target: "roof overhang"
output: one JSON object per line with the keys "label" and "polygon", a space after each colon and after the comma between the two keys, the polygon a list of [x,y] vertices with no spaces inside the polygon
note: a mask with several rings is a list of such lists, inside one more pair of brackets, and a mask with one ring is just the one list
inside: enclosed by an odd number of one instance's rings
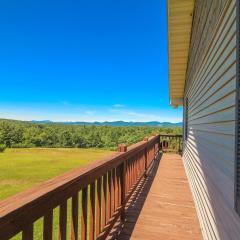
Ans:
{"label": "roof overhang", "polygon": [[175,107],[183,105],[184,89],[185,83],[189,51],[190,41],[192,26],[193,13],[195,0],[168,0],[168,39],[169,45],[168,49],[169,55],[169,75],[170,97],[170,101],[171,105]]}

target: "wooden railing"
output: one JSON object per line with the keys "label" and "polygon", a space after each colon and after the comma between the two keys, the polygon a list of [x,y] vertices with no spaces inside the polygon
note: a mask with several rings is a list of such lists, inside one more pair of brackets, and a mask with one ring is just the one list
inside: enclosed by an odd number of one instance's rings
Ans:
{"label": "wooden railing", "polygon": [[159,152],[160,146],[160,135],[149,138],[128,148],[124,145],[119,145],[119,152],[103,160],[84,168],[78,169],[44,183],[38,187],[16,195],[0,202],[0,240],[6,240],[20,233],[23,240],[30,240],[34,239],[34,227],[37,220],[43,219],[42,229],[40,233],[41,239],[48,240],[56,239],[53,235],[55,226],[53,222],[55,210],[57,211],[58,223],[57,238],[62,240],[69,239],[73,240],[82,239],[82,240],[105,239],[109,234],[116,222],[124,223],[125,215],[125,206],[140,181],[146,176]]}
{"label": "wooden railing", "polygon": [[182,153],[182,146],[183,144],[182,135],[177,135],[165,134],[161,134],[160,137],[160,147],[163,152],[176,152],[180,154]]}

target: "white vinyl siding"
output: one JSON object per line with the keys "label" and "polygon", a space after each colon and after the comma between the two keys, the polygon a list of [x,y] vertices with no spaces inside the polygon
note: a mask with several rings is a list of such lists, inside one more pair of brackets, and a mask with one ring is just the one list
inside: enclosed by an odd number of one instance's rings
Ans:
{"label": "white vinyl siding", "polygon": [[[235,159],[236,89],[236,11],[236,0],[225,1],[224,7],[216,21],[216,25],[210,27],[211,31],[211,36],[203,36],[203,39],[198,40],[199,44],[203,46],[200,52],[191,60],[191,53],[189,57],[190,61],[194,66],[190,64],[188,70],[187,77],[187,83],[185,89],[185,98],[188,98],[188,137],[185,143],[183,155],[184,163],[193,194],[197,210],[204,239],[214,239],[235,240],[240,239],[240,219],[235,210]],[[206,13],[196,12],[202,8],[198,6],[195,10],[195,18],[198,16],[204,24],[204,18],[214,13],[208,10]],[[207,44],[200,44],[207,38]],[[193,29],[193,34],[196,30],[197,23]],[[206,21],[206,25],[211,23]]]}

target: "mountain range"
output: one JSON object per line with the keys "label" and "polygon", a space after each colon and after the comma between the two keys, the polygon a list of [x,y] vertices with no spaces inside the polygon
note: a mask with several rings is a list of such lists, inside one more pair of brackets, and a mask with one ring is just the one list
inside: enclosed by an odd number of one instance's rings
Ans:
{"label": "mountain range", "polygon": [[156,121],[146,122],[133,122],[119,121],[115,121],[107,122],[109,121],[101,122],[83,122],[79,121],[75,122],[55,122],[48,120],[38,121],[34,120],[31,122],[35,123],[48,124],[50,123],[55,124],[53,123],[62,124],[75,125],[79,125],[92,126],[90,125],[99,126],[113,126],[118,127],[135,126],[139,126],[158,127],[182,127],[182,122],[175,123],[167,122],[160,122]]}

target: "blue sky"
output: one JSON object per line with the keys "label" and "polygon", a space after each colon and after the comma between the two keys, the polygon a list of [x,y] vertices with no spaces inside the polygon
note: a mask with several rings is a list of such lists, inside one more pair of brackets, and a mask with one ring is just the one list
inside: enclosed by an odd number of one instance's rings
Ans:
{"label": "blue sky", "polygon": [[166,1],[156,0],[62,0],[55,1],[51,0],[9,0],[1,0],[0,5],[0,84],[1,88],[0,101],[0,118],[11,118],[25,120],[39,120],[48,119],[56,121],[112,121],[116,120],[135,121],[149,121],[153,120],[178,122],[182,120],[182,109],[172,109],[169,105],[167,42],[167,20]]}

